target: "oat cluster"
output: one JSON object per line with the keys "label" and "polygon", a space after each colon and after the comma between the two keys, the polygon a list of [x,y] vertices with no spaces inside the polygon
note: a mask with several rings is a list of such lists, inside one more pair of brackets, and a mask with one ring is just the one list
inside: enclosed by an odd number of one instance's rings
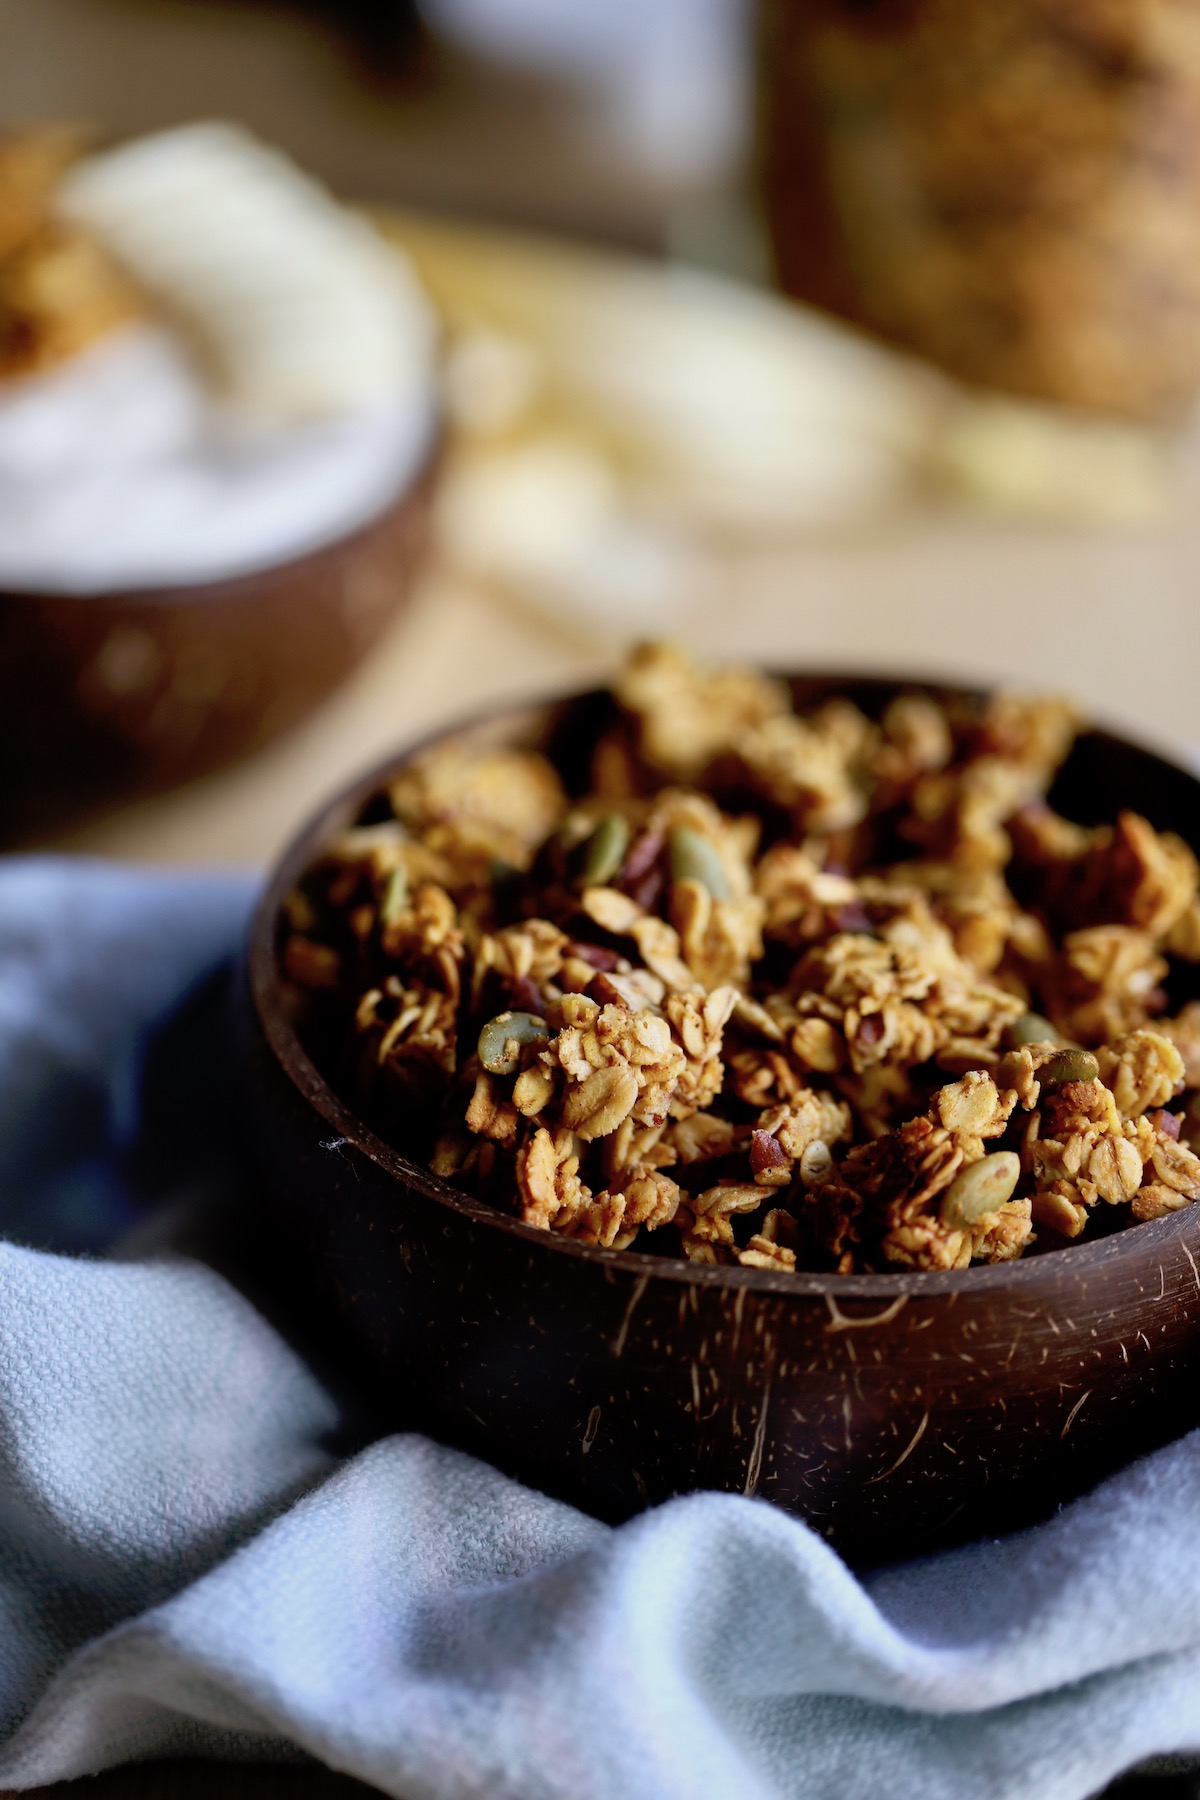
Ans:
{"label": "oat cluster", "polygon": [[1001,695],[977,704],[902,692],[875,721],[843,698],[797,714],[786,685],[749,670],[703,671],[671,646],[639,650],[615,685],[612,723],[558,761],[588,770],[574,794],[543,750],[446,743],[415,759],[316,863],[285,903],[280,955],[307,1041],[335,1083],[398,1148],[425,1155],[434,1172],[534,1226],[590,1243],[775,1270],[944,1269],[1007,1259],[1166,1214],[1200,1197],[1200,1002],[1168,1014],[1164,980],[1200,960],[1200,868],[1186,844],[1131,812],[1095,829],[1062,819],[1044,800],[1077,725],[1064,702]]}
{"label": "oat cluster", "polygon": [[80,135],[68,128],[50,128],[0,135],[0,380],[41,373],[68,359],[138,313],[140,307],[130,287],[94,240],[60,215],[55,207],[59,182],[81,149]]}

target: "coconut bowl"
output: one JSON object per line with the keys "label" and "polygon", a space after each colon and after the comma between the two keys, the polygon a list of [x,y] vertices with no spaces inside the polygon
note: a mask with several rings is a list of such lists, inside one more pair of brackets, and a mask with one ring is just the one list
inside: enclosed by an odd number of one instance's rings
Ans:
{"label": "coconut bowl", "polygon": [[431,454],[421,474],[367,523],[310,552],[231,579],[84,595],[0,590],[0,759],[8,775],[0,796],[0,841],[12,841],[98,808],[176,786],[255,752],[302,719],[352,671],[405,603],[426,542],[435,455]]}
{"label": "coconut bowl", "polygon": [[[252,1115],[263,1176],[259,1192],[277,1283],[308,1330],[324,1338],[373,1397],[381,1426],[425,1430],[609,1521],[696,1488],[756,1495],[802,1517],[843,1553],[864,1563],[1030,1522],[1125,1461],[1200,1422],[1200,1205],[1099,1239],[1007,1263],[944,1273],[780,1274],[586,1246],[524,1225],[448,1185],[373,1131],[319,1071],[292,1018],[276,961],[282,899],[330,838],[363,816],[375,794],[424,742],[367,774],[327,804],[282,857],[263,894],[249,944],[246,1018]],[[1053,803],[1082,822],[1100,822],[1129,805],[1200,847],[1200,782],[1149,751],[1102,730],[1080,737],[1050,794]],[[448,739],[570,747],[558,761],[570,787],[609,702],[595,695],[502,713],[441,735]],[[845,693],[870,714],[916,684],[833,675],[792,680],[798,705]]]}

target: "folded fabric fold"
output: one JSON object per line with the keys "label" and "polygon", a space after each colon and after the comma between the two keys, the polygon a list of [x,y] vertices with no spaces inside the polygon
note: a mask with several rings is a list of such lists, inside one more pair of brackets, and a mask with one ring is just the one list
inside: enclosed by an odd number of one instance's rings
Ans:
{"label": "folded fabric fold", "polygon": [[1141,1759],[1200,1749],[1200,1434],[1178,1441],[1032,1531],[857,1578],[807,1527],[760,1502],[709,1493],[683,1498],[612,1530],[454,1451],[413,1436],[390,1436],[347,1460],[332,1454],[338,1408],[306,1365],[226,1278],[193,1258],[108,1258],[56,1252],[101,1249],[193,1180],[213,1196],[237,1159],[236,1137],[221,1141],[222,1013],[201,999],[238,944],[251,892],[247,879],[134,873],[88,864],[14,860],[0,866],[0,1227],[14,1242],[0,1244],[0,1787],[32,1786],[146,1755],[315,1756],[405,1800],[754,1800],[785,1796],[1080,1800]]}

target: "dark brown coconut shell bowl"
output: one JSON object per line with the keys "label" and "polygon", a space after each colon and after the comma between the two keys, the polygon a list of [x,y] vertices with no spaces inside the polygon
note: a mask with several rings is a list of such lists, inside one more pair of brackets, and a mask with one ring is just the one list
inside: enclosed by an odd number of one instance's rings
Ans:
{"label": "dark brown coconut shell bowl", "polygon": [[108,804],[164,790],[224,766],[262,747],[303,718],[360,662],[407,599],[426,539],[435,454],[431,452],[418,478],[366,524],[307,554],[228,580],[88,595],[0,591],[0,763],[6,774],[0,797],[0,841],[8,842]]}
{"label": "dark brown coconut shell bowl", "polygon": [[[461,1193],[375,1134],[323,1079],[292,1024],[275,962],[281,900],[327,841],[357,819],[406,756],[398,756],[327,805],[282,858],[258,910],[249,953],[252,1092],[273,1248],[310,1317],[328,1327],[382,1404],[384,1425],[421,1429],[482,1456],[528,1482],[614,1521],[677,1493],[704,1488],[757,1495],[801,1516],[845,1553],[869,1561],[1030,1521],[1124,1461],[1200,1421],[1200,1205],[1098,1240],[1009,1263],[946,1273],[779,1274],[585,1246],[524,1225]],[[1050,797],[1070,816],[1095,823],[1130,805],[1200,847],[1200,782],[1151,753],[1101,731],[1080,738]],[[447,735],[490,743],[589,742],[605,700],[592,694],[556,707],[515,711]],[[792,681],[801,706],[841,692],[876,715],[900,684],[833,676]]]}

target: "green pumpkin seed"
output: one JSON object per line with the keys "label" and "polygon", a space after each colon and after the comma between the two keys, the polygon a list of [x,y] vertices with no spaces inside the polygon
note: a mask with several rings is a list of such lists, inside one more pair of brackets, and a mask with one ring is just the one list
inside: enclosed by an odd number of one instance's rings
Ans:
{"label": "green pumpkin seed", "polygon": [[1044,1089],[1055,1089],[1070,1083],[1086,1082],[1098,1079],[1099,1067],[1096,1057],[1089,1051],[1078,1049],[1064,1049],[1048,1060],[1036,1073],[1039,1081]]}
{"label": "green pumpkin seed", "polygon": [[964,1229],[997,1209],[1011,1197],[1020,1175],[1021,1168],[1019,1156],[1013,1151],[1001,1151],[986,1156],[962,1169],[943,1196],[940,1211],[942,1221],[953,1229]]}
{"label": "green pumpkin seed", "polygon": [[1061,1044],[1064,1039],[1049,1020],[1033,1012],[1029,1012],[1020,1016],[1006,1028],[1005,1037],[1010,1048],[1017,1048],[1041,1043]]}
{"label": "green pumpkin seed", "polygon": [[394,922],[409,904],[409,885],[406,870],[401,864],[389,871],[380,906],[380,917],[383,924],[388,925]]}
{"label": "green pumpkin seed", "polygon": [[608,813],[601,818],[578,851],[580,874],[583,885],[591,887],[607,885],[620,869],[630,842],[630,828],[627,820],[619,813]]}
{"label": "green pumpkin seed", "polygon": [[478,1054],[483,1068],[492,1074],[507,1075],[515,1073],[520,1063],[521,1051],[528,1045],[548,1041],[549,1034],[546,1021],[528,1012],[506,1011],[485,1023],[478,1038]]}
{"label": "green pumpkin seed", "polygon": [[726,869],[715,847],[709,839],[686,827],[676,827],[668,836],[671,878],[674,882],[693,881],[704,887],[715,900],[728,900],[732,898],[733,892]]}

